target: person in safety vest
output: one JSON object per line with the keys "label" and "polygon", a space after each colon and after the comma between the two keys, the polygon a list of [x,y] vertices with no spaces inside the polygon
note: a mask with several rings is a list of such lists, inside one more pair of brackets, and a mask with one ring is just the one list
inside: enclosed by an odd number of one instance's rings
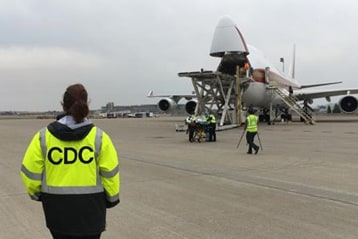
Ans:
{"label": "person in safety vest", "polygon": [[193,142],[194,140],[194,134],[196,127],[196,117],[194,113],[195,112],[191,112],[191,114],[186,118],[185,122],[188,126],[187,130],[187,134],[189,134],[189,142]]}
{"label": "person in safety vest", "polygon": [[258,118],[255,114],[254,115],[255,111],[252,107],[249,107],[248,111],[249,115],[246,118],[246,122],[245,126],[246,132],[246,139],[249,146],[247,154],[251,154],[253,153],[252,149],[256,150],[255,151],[255,154],[257,154],[259,150],[259,146],[258,146],[254,143],[254,139],[258,131]]}
{"label": "person in safety vest", "polygon": [[98,239],[105,229],[106,221],[106,209],[119,205],[120,181],[119,163],[116,150],[109,136],[103,131],[86,118],[89,112],[87,91],[82,84],[76,84],[68,87],[64,93],[62,105],[65,115],[39,131],[35,134],[26,151],[23,160],[21,170],[21,176],[26,189],[32,200],[42,202],[46,223],[54,239],[77,238]]}
{"label": "person in safety vest", "polygon": [[209,141],[214,141],[215,143],[216,139],[216,119],[215,115],[211,113],[208,117],[209,129]]}

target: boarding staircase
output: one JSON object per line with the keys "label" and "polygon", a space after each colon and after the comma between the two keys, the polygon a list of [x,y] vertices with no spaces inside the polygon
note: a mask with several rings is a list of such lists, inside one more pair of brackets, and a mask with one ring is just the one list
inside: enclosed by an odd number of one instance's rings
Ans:
{"label": "boarding staircase", "polygon": [[306,124],[311,124],[311,125],[315,124],[315,122],[311,115],[297,103],[299,100],[294,96],[289,94],[287,90],[281,89],[277,87],[270,87],[283,101],[284,103],[298,114],[304,120]]}

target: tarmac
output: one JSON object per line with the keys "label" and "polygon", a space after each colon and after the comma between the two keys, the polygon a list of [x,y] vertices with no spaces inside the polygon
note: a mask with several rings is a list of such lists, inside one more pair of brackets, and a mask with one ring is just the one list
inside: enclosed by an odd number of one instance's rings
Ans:
{"label": "tarmac", "polygon": [[[246,155],[247,147],[244,139],[237,150],[236,146],[244,128],[238,128],[217,132],[217,142],[190,143],[186,132],[175,132],[175,125],[183,122],[184,118],[172,117],[136,119],[93,119],[94,123],[110,135],[118,151],[120,160],[121,180],[121,202],[119,206],[108,210],[107,221],[107,229],[102,235],[102,239],[141,239],[145,238],[188,239],[224,239],[228,238],[261,239],[285,239],[320,238],[329,239],[358,238],[358,118],[326,118],[314,125],[306,125],[300,122],[278,123],[274,125],[259,124],[259,130],[262,148],[257,155]],[[20,176],[20,170],[23,154],[34,133],[52,121],[48,119],[1,119],[0,124],[0,239],[47,239],[51,237],[45,225],[41,203],[30,200],[23,186]]]}

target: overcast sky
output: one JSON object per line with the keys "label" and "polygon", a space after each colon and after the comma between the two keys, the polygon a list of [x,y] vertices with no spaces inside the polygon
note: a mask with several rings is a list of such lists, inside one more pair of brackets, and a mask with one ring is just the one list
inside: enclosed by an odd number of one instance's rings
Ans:
{"label": "overcast sky", "polygon": [[264,0],[112,0],[0,0],[0,78],[1,82],[0,95],[0,111],[9,110],[61,110],[60,102],[67,85],[83,82],[89,93],[91,109],[98,109],[109,101],[118,105],[145,104],[157,103],[157,99],[148,99],[146,95],[150,89],[159,94],[189,94],[193,89],[190,78],[179,78],[177,72],[200,70],[202,68],[209,70],[215,70],[220,59],[209,56],[213,33],[220,17],[227,15],[232,17],[247,42],[261,50],[279,69],[283,68],[278,59],[283,56],[288,64],[292,50],[292,45],[296,43],[296,78],[302,84],[342,80],[344,82],[339,88],[358,87],[358,40],[358,2],[354,0]]}

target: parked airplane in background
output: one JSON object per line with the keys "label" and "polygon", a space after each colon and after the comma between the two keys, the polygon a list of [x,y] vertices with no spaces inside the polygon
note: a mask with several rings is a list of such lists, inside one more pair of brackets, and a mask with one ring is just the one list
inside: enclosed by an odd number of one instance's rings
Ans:
{"label": "parked airplane in background", "polygon": [[[247,107],[250,106],[261,109],[265,115],[271,109],[270,114],[272,117],[272,108],[289,111],[287,110],[291,108],[297,112],[294,105],[301,101],[305,106],[309,108],[308,104],[312,104],[313,99],[324,98],[328,101],[334,96],[343,96],[338,103],[342,111],[346,113],[356,112],[358,107],[358,99],[350,94],[358,94],[358,88],[354,89],[325,90],[305,91],[304,89],[321,86],[342,83],[340,82],[319,83],[310,85],[302,85],[295,79],[294,50],[293,59],[293,63],[288,75],[282,72],[266,59],[264,55],[256,48],[247,44],[241,33],[230,17],[223,17],[219,22],[215,30],[210,52],[210,56],[216,57],[220,57],[221,61],[216,71],[187,72],[179,73],[179,76],[192,77],[193,81],[199,78],[205,73],[207,77],[213,77],[218,74],[234,76],[237,74],[237,67],[243,68],[249,65],[241,82],[242,96],[242,104]],[[167,111],[173,108],[180,98],[185,98],[185,96],[176,95],[178,96],[167,96],[159,101],[158,106],[162,111]],[[198,101],[209,98],[202,97],[206,90],[203,86],[203,89],[195,89],[196,95],[191,95],[185,109],[191,110],[196,106]],[[218,101],[227,100],[225,108],[230,104],[229,94],[226,98],[215,100]],[[196,96],[198,100],[190,100]],[[217,96],[210,95],[212,99]]]}
{"label": "parked airplane in background", "polygon": [[195,111],[196,105],[197,105],[197,101],[195,100],[196,96],[195,94],[189,95],[179,95],[181,94],[173,95],[154,95],[153,89],[148,92],[147,98],[148,97],[150,98],[157,97],[161,98],[158,103],[157,105],[160,110],[164,112],[171,112],[175,110],[179,101],[182,99],[188,100],[187,101],[185,105],[185,109],[188,114],[190,114]]}

